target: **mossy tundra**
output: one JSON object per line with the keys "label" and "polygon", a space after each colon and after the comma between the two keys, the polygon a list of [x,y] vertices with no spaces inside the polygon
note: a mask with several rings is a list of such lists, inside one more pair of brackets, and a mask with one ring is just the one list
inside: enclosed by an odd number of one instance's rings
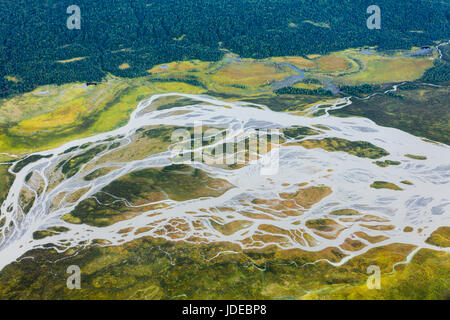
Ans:
{"label": "mossy tundra", "polygon": [[[322,258],[337,262],[344,257],[338,250],[331,248],[318,253],[310,253],[299,250],[283,250],[272,248],[261,250],[243,251],[238,247],[223,243],[197,245],[147,238],[142,238],[117,247],[101,247],[93,245],[83,249],[72,249],[63,253],[57,253],[51,249],[40,249],[27,253],[20,263],[12,263],[0,272],[0,296],[4,299],[330,299],[449,299],[450,254],[426,249],[419,250],[409,264],[393,266],[397,263],[404,261],[415,246],[395,244],[373,249],[337,267],[324,262],[310,263]],[[81,269],[81,290],[69,290],[66,285],[67,277],[66,269],[71,265],[78,265]],[[366,285],[368,267],[375,264],[381,268],[381,290],[369,290]]]}

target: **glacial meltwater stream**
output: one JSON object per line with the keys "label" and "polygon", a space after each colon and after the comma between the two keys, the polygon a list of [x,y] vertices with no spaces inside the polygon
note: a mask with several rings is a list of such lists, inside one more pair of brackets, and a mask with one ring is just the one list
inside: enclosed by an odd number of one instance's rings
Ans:
{"label": "glacial meltwater stream", "polygon": [[[89,245],[95,239],[109,240],[109,245],[117,245],[144,236],[163,237],[169,240],[186,241],[194,237],[212,242],[226,241],[238,244],[243,247],[263,247],[273,244],[286,248],[298,248],[310,251],[319,251],[332,246],[339,246],[348,238],[354,238],[355,232],[362,231],[370,236],[385,236],[382,241],[375,243],[359,239],[365,246],[358,252],[342,250],[348,255],[338,265],[374,247],[394,243],[412,244],[420,248],[448,249],[438,248],[425,242],[429,235],[440,226],[450,226],[450,146],[428,142],[397,129],[382,127],[365,118],[337,118],[327,113],[319,118],[272,111],[266,107],[242,102],[228,102],[206,96],[173,93],[153,96],[139,104],[126,125],[116,130],[68,143],[55,149],[36,153],[45,157],[30,163],[14,173],[14,165],[9,169],[15,180],[1,208],[1,217],[7,218],[0,230],[0,270],[32,249],[53,245],[56,250]],[[73,224],[63,221],[61,217],[72,211],[83,200],[91,198],[114,180],[136,170],[170,165],[174,154],[170,150],[139,160],[118,163],[110,162],[91,169],[86,173],[81,169],[73,176],[50,182],[56,166],[62,159],[83,153],[99,145],[120,142],[122,148],[128,144],[138,129],[154,125],[192,127],[200,121],[206,127],[226,128],[228,136],[237,136],[251,129],[275,129],[296,126],[309,127],[315,130],[323,125],[329,130],[319,130],[321,134],[303,139],[339,138],[354,141],[366,141],[386,150],[390,155],[382,158],[402,163],[383,168],[373,164],[373,159],[359,157],[343,152],[331,152],[320,149],[306,149],[300,146],[283,146],[273,150],[258,160],[238,169],[228,170],[198,162],[191,165],[207,172],[211,177],[225,179],[235,187],[218,197],[199,198],[185,201],[163,200],[167,207],[153,215],[145,212],[105,227],[96,227],[84,224]],[[324,185],[331,188],[332,193],[300,214],[252,218],[249,214],[241,215],[244,211],[257,213],[261,209],[251,205],[253,199],[279,199],[281,193],[296,193],[299,183],[307,183],[311,186]],[[376,218],[372,221],[338,220],[343,230],[334,238],[322,237],[309,230],[306,221],[313,219],[330,218],[329,213],[341,209],[353,209]],[[296,241],[294,237],[286,236],[284,242],[245,242],[255,234],[272,234],[268,228],[260,229],[261,224],[292,232],[298,230],[308,231],[310,241]],[[154,101],[171,96],[186,98],[199,102],[167,110],[146,110]],[[224,234],[212,226],[209,219],[219,214],[224,223],[245,219],[251,223],[232,234]],[[176,239],[158,231],[176,217],[190,226],[182,237]],[[260,175],[261,163],[276,152],[279,158],[277,172],[272,175]],[[33,239],[33,232],[64,225],[69,231],[41,239]],[[26,215],[20,204],[20,193],[25,189],[34,194],[35,201]],[[62,194],[71,194],[80,189],[89,190],[74,202],[66,201],[64,205],[55,206]],[[344,107],[352,102],[349,98],[335,100],[329,107],[323,104],[312,107],[311,112],[325,106],[324,110]],[[369,186],[375,181],[386,181],[401,186],[403,190],[375,189]],[[88,181],[82,178],[87,174],[105,166],[114,168],[105,175]],[[31,173],[41,177],[42,182],[39,190],[26,182]],[[149,231],[139,233],[131,232],[118,234],[119,230],[130,228],[135,230],[150,225],[154,226]],[[89,165],[112,150],[105,149],[82,167]],[[406,158],[406,154],[427,156],[425,160]],[[204,221],[205,228],[200,229],[193,227],[196,220]],[[361,225],[378,226],[394,226],[389,228],[367,228]],[[69,150],[89,143],[89,148]],[[414,232],[404,232],[404,227],[412,227]],[[413,185],[401,185],[400,181],[410,181]],[[221,208],[220,212],[210,208]]]}

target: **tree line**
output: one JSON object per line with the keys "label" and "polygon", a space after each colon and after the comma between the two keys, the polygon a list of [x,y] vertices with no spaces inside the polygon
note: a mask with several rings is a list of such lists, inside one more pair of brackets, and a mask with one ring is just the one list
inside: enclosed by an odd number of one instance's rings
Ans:
{"label": "tree line", "polygon": [[[96,0],[76,0],[81,10],[81,30],[69,30],[65,22],[69,16],[65,11],[74,1],[64,0],[11,0],[0,2],[0,95],[4,96],[31,90],[37,86],[52,83],[59,84],[76,81],[98,82],[108,73],[125,77],[143,76],[154,65],[177,60],[195,59],[218,61],[223,55],[223,49],[227,49],[244,57],[261,58],[272,56],[322,54],[351,47],[377,46],[381,49],[409,48],[414,45],[433,45],[433,40],[449,38],[449,28],[441,28],[449,23],[450,7],[444,3],[415,0],[404,1],[392,0],[378,0],[377,5],[381,7],[382,21],[382,30],[369,30],[366,26],[367,8],[373,1],[365,0],[231,0],[223,1],[201,0]],[[56,62],[69,59],[84,56],[83,60],[66,63]],[[126,62],[131,66],[122,71],[117,67]],[[424,32],[409,32],[417,29]]]}

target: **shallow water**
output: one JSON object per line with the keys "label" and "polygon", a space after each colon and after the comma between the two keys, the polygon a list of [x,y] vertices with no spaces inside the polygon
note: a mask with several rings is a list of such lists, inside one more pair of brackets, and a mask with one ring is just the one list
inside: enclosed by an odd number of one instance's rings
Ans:
{"label": "shallow water", "polygon": [[[350,99],[339,99],[325,108],[326,114],[315,118],[271,111],[267,107],[240,102],[228,102],[205,96],[172,93],[154,96],[140,103],[132,114],[127,125],[114,131],[71,142],[55,149],[37,153],[41,155],[54,155],[30,164],[19,171],[7,198],[1,207],[1,212],[7,219],[2,231],[12,224],[7,235],[0,239],[0,269],[17,259],[31,249],[54,243],[60,251],[83,243],[87,245],[95,239],[105,239],[116,245],[144,236],[171,237],[154,233],[159,228],[137,235],[131,232],[120,236],[117,231],[130,227],[139,228],[155,222],[162,228],[172,218],[182,218],[192,227],[195,220],[202,220],[207,227],[202,232],[193,228],[177,241],[185,241],[192,236],[200,237],[208,242],[227,241],[244,246],[242,240],[256,234],[271,234],[257,229],[262,224],[276,226],[288,230],[308,229],[305,224],[306,220],[329,217],[331,211],[341,209],[353,209],[388,220],[389,222],[338,222],[346,227],[335,240],[326,239],[309,232],[317,242],[316,246],[303,245],[289,237],[283,248],[298,248],[310,251],[319,251],[325,248],[342,244],[346,238],[354,238],[354,232],[362,230],[371,236],[384,235],[390,239],[374,244],[360,239],[366,246],[358,252],[344,252],[348,255],[340,264],[374,247],[394,243],[414,244],[419,247],[436,248],[424,242],[438,226],[450,226],[450,199],[448,194],[450,179],[450,148],[446,145],[430,143],[397,129],[382,127],[365,118],[339,118],[328,115],[328,109],[342,108],[351,103]],[[140,128],[153,125],[170,125],[191,127],[200,121],[208,127],[228,128],[229,136],[236,136],[254,128],[281,128],[293,126],[303,126],[324,125],[331,129],[309,139],[336,137],[354,141],[358,140],[367,141],[388,151],[390,155],[382,159],[400,161],[401,165],[381,168],[372,163],[372,159],[361,158],[342,152],[330,152],[320,149],[307,149],[297,146],[285,146],[273,151],[261,159],[237,170],[224,170],[201,163],[191,164],[218,178],[226,179],[236,187],[217,198],[202,198],[180,202],[164,200],[170,206],[159,215],[148,217],[148,211],[130,219],[102,228],[64,223],[60,218],[85,199],[91,197],[112,181],[134,170],[169,165],[174,154],[169,151],[154,155],[142,160],[119,164],[117,169],[102,177],[91,181],[84,181],[82,175],[78,174],[62,181],[52,190],[48,189],[48,170],[65,156],[63,152],[72,147],[92,143],[91,149],[108,138],[122,136],[117,140],[126,141]],[[282,192],[296,192],[301,182],[307,182],[310,186],[327,185],[334,191],[300,216],[275,217],[271,219],[252,219],[239,213],[245,210],[259,210],[242,204],[250,204],[252,199],[277,199]],[[31,171],[38,172],[44,178],[46,186],[27,215],[21,216],[19,203],[19,192],[25,185],[25,179]],[[217,214],[216,207],[225,207],[233,209],[220,213],[225,223],[238,220],[249,220],[254,224],[231,235],[226,236],[215,229],[208,219]],[[153,101],[168,96],[179,96],[197,100],[201,103],[177,108],[177,113],[167,110],[143,112]],[[75,203],[58,209],[51,209],[50,204],[60,192],[77,190],[84,187],[92,188]],[[33,232],[46,229],[52,226],[65,226],[69,228],[69,232],[39,240],[33,240]],[[261,175],[261,169],[265,160],[274,155],[279,158],[278,171],[272,175]],[[388,181],[403,187],[403,191],[369,188],[372,181]],[[395,229],[387,231],[371,230],[360,225],[394,225]],[[427,159],[422,161],[405,158],[405,154],[425,155]],[[405,179],[415,184],[408,187],[399,183]],[[406,233],[402,231],[407,226],[414,227],[414,232]],[[271,242],[253,244],[260,247],[269,246]],[[322,103],[311,108],[311,114],[319,107],[326,105]],[[85,150],[73,151],[72,156]]]}

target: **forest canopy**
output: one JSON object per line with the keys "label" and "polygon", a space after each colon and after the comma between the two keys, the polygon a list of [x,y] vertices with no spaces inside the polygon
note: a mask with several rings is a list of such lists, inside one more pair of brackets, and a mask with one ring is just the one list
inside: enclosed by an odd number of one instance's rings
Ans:
{"label": "forest canopy", "polygon": [[[109,0],[7,0],[0,3],[0,97],[31,90],[37,86],[54,83],[59,84],[76,81],[100,81],[108,72],[119,76],[134,77],[143,75],[154,65],[177,60],[196,59],[216,61],[222,58],[225,48],[244,57],[261,58],[272,56],[322,54],[351,47],[378,46],[381,50],[408,48],[415,46],[433,45],[437,41],[449,38],[450,5],[444,1],[407,0],[378,0],[377,4],[381,9],[381,30],[371,30],[366,27],[367,14],[366,9],[374,1],[334,0]],[[66,23],[68,16],[66,9],[75,2],[81,8],[81,29],[68,30]]]}

